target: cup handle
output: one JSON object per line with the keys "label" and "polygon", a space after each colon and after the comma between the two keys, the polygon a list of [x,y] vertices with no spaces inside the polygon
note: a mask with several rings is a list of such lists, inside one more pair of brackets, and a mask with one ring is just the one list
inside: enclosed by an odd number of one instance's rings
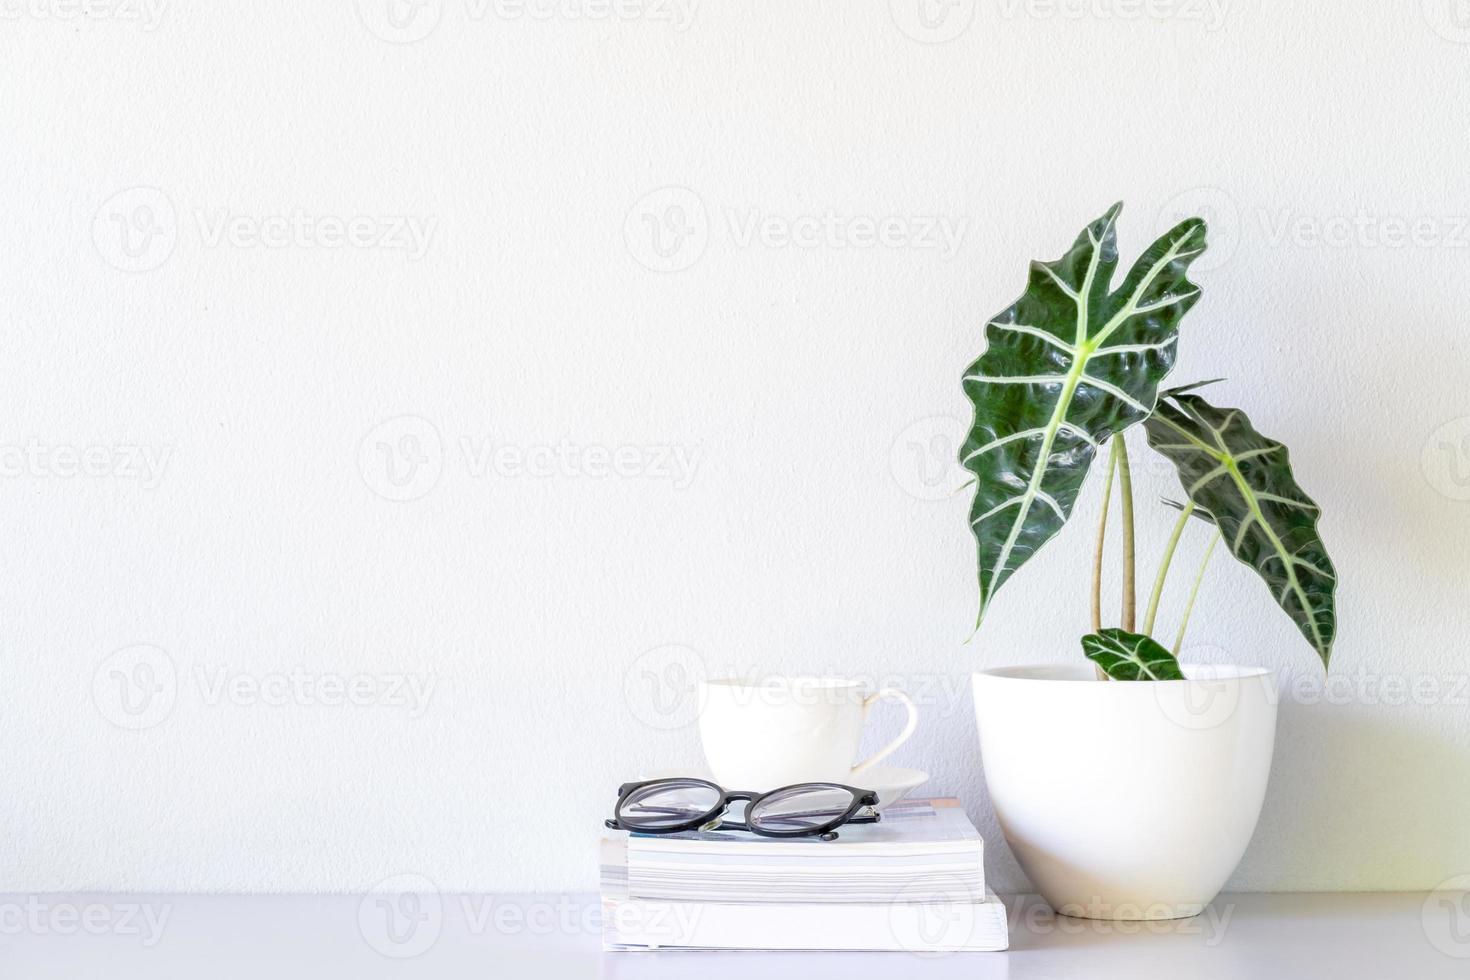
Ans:
{"label": "cup handle", "polygon": [[908,740],[916,729],[918,718],[917,708],[911,699],[903,692],[894,688],[884,688],[866,698],[863,703],[864,717],[872,705],[880,700],[894,700],[900,702],[906,707],[908,715],[904,729],[898,736],[868,759],[854,765],[850,773],[854,775],[861,773],[888,756]]}

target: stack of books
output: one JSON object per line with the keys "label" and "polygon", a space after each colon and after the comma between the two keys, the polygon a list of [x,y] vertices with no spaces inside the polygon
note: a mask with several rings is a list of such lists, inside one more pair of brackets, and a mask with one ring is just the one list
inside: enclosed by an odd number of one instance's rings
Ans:
{"label": "stack of books", "polygon": [[935,952],[1004,950],[1008,945],[1006,909],[984,886],[983,841],[955,799],[902,801],[885,810],[879,823],[841,826],[837,840],[773,839],[737,831],[690,832],[664,836],[608,831],[600,847],[604,948],[609,950],[690,949],[834,950]]}

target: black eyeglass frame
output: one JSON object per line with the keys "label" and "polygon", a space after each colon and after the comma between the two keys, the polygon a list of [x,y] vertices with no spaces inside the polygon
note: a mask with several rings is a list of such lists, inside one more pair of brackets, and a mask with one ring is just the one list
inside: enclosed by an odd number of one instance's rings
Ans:
{"label": "black eyeglass frame", "polygon": [[[880,822],[881,814],[875,813],[859,816],[859,811],[879,804],[876,792],[834,782],[815,782],[791,784],[760,793],[745,791],[729,791],[711,781],[689,777],[646,780],[621,784],[613,818],[605,821],[605,827],[642,834],[665,835],[697,830],[718,820],[718,829],[740,830],[771,838],[819,837],[825,840],[836,839],[836,829],[847,824],[863,824]],[[749,826],[748,822],[722,820],[732,802],[743,801],[747,803],[747,813],[758,806],[763,799],[776,794],[809,787],[814,789],[840,789],[850,793],[854,800],[842,814],[820,825],[790,830],[770,830]],[[676,824],[651,828],[628,826],[622,820],[623,808],[631,795],[650,786],[660,784],[707,787],[719,794],[715,803],[700,816]]]}

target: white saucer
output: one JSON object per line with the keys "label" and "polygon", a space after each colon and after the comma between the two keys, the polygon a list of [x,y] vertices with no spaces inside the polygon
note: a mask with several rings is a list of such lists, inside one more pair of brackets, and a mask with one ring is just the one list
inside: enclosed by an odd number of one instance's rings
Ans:
{"label": "white saucer", "polygon": [[[930,778],[927,772],[907,768],[877,766],[845,780],[846,784],[872,790],[877,793],[879,800],[876,810],[880,812],[887,807],[903,799]],[[714,781],[712,775],[701,767],[681,767],[654,770],[645,774],[642,779],[693,778]],[[776,787],[726,787],[732,790],[736,789],[759,792]]]}

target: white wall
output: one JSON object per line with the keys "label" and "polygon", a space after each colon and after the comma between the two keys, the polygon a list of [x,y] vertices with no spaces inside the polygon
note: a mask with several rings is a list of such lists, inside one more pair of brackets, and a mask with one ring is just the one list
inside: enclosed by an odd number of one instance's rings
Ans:
{"label": "white wall", "polygon": [[[1013,580],[970,645],[975,589],[965,496],[943,497],[954,435],[967,411],[958,378],[982,344],[981,323],[1019,293],[1028,258],[1057,256],[1087,221],[1120,197],[1125,258],[1177,214],[1203,212],[1213,221],[1203,300],[1185,323],[1177,379],[1228,376],[1217,393],[1289,445],[1342,576],[1336,688],[1322,694],[1313,655],[1245,568],[1220,559],[1196,614],[1195,655],[1274,665],[1308,685],[1286,697],[1267,809],[1233,886],[1254,889],[1423,889],[1470,869],[1466,563],[1470,527],[1470,394],[1466,388],[1470,34],[1443,4],[1207,2],[1092,0],[1074,18],[1036,0],[956,1],[927,29],[917,3],[764,4],[627,0],[634,19],[537,18],[490,0],[431,0],[399,30],[378,2],[153,5],[142,23],[7,2],[0,32],[0,252],[6,264],[0,422],[6,543],[0,574],[0,889],[352,890],[409,871],[452,889],[591,889],[595,838],[618,781],[699,757],[682,683],[700,672],[817,670],[899,680],[926,702],[922,730],[894,761],[930,770],[932,791],[958,793],[990,838],[997,885],[1021,886],[982,790],[966,679],[975,666],[1078,657],[1095,492],[1068,533]],[[896,246],[857,247],[848,237],[780,246],[780,230],[828,215],[843,237],[891,216]],[[1149,574],[1172,515],[1147,503],[1141,545]],[[1139,460],[1141,500],[1175,486],[1166,468]]]}

